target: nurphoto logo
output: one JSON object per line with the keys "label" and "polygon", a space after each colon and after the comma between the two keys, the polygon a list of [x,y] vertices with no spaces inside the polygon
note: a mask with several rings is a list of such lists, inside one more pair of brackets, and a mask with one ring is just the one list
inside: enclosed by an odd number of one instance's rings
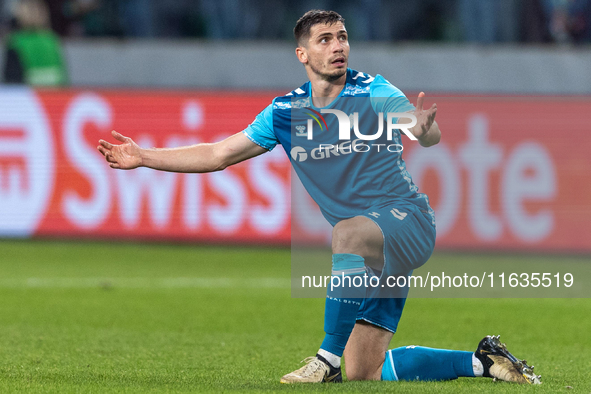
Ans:
{"label": "nurphoto logo", "polygon": [[[328,128],[326,121],[321,114],[334,114],[337,118],[339,126],[339,140],[351,140],[351,130],[352,128],[356,138],[365,141],[371,141],[379,139],[382,135],[384,130],[383,121],[384,117],[382,111],[378,115],[378,130],[373,134],[362,134],[359,129],[359,113],[355,112],[349,115],[342,111],[334,109],[321,109],[319,113],[309,108],[306,108],[314,113],[307,112],[313,119],[308,119],[306,132],[303,126],[296,126],[297,131],[296,136],[307,136],[307,140],[313,140],[313,120],[320,126],[321,131]],[[386,120],[387,125],[386,129],[387,135],[387,139],[391,141],[393,138],[393,130],[399,129],[412,140],[417,141],[417,138],[408,130],[417,124],[417,118],[413,113],[387,113]],[[410,123],[394,123],[393,119],[410,119]]]}

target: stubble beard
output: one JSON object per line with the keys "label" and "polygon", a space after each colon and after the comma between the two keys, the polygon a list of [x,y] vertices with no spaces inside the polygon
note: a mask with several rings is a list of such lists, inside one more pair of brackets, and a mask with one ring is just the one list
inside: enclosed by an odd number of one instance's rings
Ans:
{"label": "stubble beard", "polygon": [[339,69],[335,70],[332,74],[323,72],[313,64],[311,62],[310,66],[311,70],[317,75],[318,75],[324,80],[328,82],[333,82],[337,80],[346,74],[347,70],[346,66],[344,69],[340,70]]}

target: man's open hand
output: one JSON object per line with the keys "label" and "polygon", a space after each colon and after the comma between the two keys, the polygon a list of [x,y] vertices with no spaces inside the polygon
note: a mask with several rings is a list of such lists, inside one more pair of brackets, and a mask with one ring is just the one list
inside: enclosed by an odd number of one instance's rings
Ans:
{"label": "man's open hand", "polygon": [[426,135],[434,122],[437,110],[437,105],[433,104],[429,109],[425,110],[423,109],[423,105],[425,94],[423,91],[418,96],[416,108],[414,114],[417,119],[417,123],[411,130],[414,136],[420,139]]}
{"label": "man's open hand", "polygon": [[114,138],[122,143],[118,145],[114,145],[101,139],[97,148],[103,155],[111,168],[130,170],[136,168],[142,165],[141,151],[138,145],[130,138],[122,135],[113,130],[111,133]]}

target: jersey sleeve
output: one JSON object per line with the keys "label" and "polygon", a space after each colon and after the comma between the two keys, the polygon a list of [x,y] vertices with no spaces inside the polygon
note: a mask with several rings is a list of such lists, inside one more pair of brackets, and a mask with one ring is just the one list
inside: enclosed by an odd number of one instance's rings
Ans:
{"label": "jersey sleeve", "polygon": [[279,142],[273,130],[273,104],[271,104],[258,114],[254,120],[243,132],[251,141],[269,151],[273,149]]}
{"label": "jersey sleeve", "polygon": [[403,92],[394,86],[383,77],[381,75],[377,75],[370,86],[370,94],[372,107],[376,113],[397,113],[414,111],[415,107],[410,102]]}

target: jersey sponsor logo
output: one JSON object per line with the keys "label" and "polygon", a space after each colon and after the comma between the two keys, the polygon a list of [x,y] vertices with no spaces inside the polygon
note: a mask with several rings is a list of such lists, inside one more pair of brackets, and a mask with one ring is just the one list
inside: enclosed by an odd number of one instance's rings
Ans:
{"label": "jersey sponsor logo", "polygon": [[[346,155],[353,153],[363,153],[387,151],[391,153],[399,153],[403,151],[403,146],[399,144],[368,144],[358,139],[359,140],[345,141],[337,145],[329,144],[321,144],[310,151],[310,157],[315,160],[320,160],[332,157]],[[299,146],[295,146],[291,149],[290,154],[293,160],[298,162],[302,162],[308,160],[308,154],[305,148]]]}
{"label": "jersey sponsor logo", "polygon": [[290,154],[293,160],[299,162],[303,162],[307,160],[308,156],[307,152],[304,148],[299,146],[296,146],[291,149]]}

